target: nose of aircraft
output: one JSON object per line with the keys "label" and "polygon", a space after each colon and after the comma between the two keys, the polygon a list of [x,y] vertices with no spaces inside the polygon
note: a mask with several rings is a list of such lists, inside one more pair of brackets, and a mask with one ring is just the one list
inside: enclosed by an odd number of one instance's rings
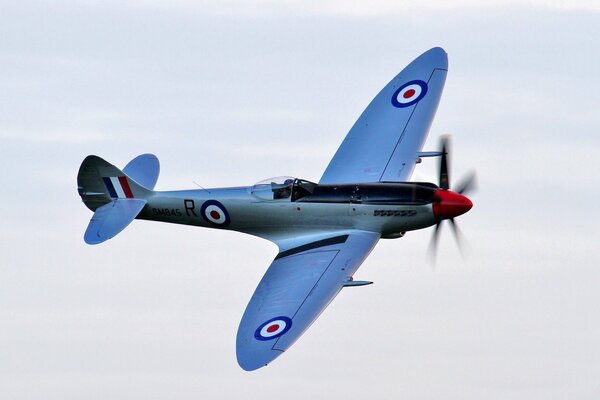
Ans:
{"label": "nose of aircraft", "polygon": [[447,190],[440,190],[442,189],[434,191],[433,212],[434,216],[439,219],[450,219],[456,217],[465,213],[472,208],[473,204],[467,197],[461,194]]}

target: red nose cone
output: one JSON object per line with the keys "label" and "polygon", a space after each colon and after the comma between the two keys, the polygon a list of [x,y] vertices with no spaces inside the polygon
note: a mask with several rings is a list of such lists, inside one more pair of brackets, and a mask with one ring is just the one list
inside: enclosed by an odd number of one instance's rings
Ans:
{"label": "red nose cone", "polygon": [[433,213],[436,218],[443,219],[450,219],[456,217],[465,213],[472,208],[473,204],[468,198],[460,194],[447,190],[436,190],[434,194],[433,209]]}

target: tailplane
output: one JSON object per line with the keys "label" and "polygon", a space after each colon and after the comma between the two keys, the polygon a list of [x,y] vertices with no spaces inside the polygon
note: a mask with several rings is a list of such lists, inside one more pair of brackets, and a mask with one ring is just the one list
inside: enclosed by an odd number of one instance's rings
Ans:
{"label": "tailplane", "polygon": [[[93,155],[87,156],[81,165],[77,178],[78,191],[85,205],[94,212],[84,236],[84,241],[89,244],[96,244],[101,243],[115,236],[119,233],[133,221],[144,207],[148,199],[153,193],[152,189],[156,182],[159,170],[158,161],[155,156],[146,154],[138,157],[130,162],[126,167],[127,173],[121,170],[99,157]],[[132,178],[134,176],[150,187],[146,187]]]}
{"label": "tailplane", "polygon": [[156,156],[152,154],[142,154],[129,162],[123,170],[124,173],[146,189],[153,190],[157,181],[160,170],[159,162]]}

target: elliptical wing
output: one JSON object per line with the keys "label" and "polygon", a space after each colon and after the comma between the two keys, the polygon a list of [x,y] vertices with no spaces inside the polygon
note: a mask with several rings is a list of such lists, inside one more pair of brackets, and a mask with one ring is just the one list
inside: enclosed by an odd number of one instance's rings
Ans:
{"label": "elliptical wing", "polygon": [[380,234],[361,231],[349,231],[324,239],[320,235],[317,240],[307,237],[303,244],[279,253],[261,280],[248,305],[242,319],[238,330],[236,348],[238,362],[244,370],[255,370],[267,364],[288,349],[305,331],[315,320],[351,278],[378,241]]}
{"label": "elliptical wing", "polygon": [[405,181],[409,180],[437,109],[445,82],[448,66],[447,54],[442,48],[432,48],[417,58],[388,83],[372,101],[359,118],[347,135],[325,171],[319,183],[323,184],[392,181]]}

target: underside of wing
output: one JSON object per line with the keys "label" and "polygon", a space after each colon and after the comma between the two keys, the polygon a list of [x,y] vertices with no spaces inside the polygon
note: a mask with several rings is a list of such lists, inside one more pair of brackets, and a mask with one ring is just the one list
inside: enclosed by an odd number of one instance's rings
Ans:
{"label": "underside of wing", "polygon": [[368,255],[379,239],[379,234],[370,232],[350,231],[337,234],[328,238],[311,241],[309,237],[305,243],[296,247],[280,252],[271,265],[260,282],[247,307],[240,324],[237,335],[236,352],[239,365],[246,370],[255,370],[267,364],[288,349],[314,321],[349,280]]}
{"label": "underside of wing", "polygon": [[323,175],[319,183],[327,184],[390,181],[407,181],[410,177],[438,106],[445,82],[448,66],[447,55],[442,48],[434,48],[422,54],[390,81],[372,101],[356,122],[337,151]]}

